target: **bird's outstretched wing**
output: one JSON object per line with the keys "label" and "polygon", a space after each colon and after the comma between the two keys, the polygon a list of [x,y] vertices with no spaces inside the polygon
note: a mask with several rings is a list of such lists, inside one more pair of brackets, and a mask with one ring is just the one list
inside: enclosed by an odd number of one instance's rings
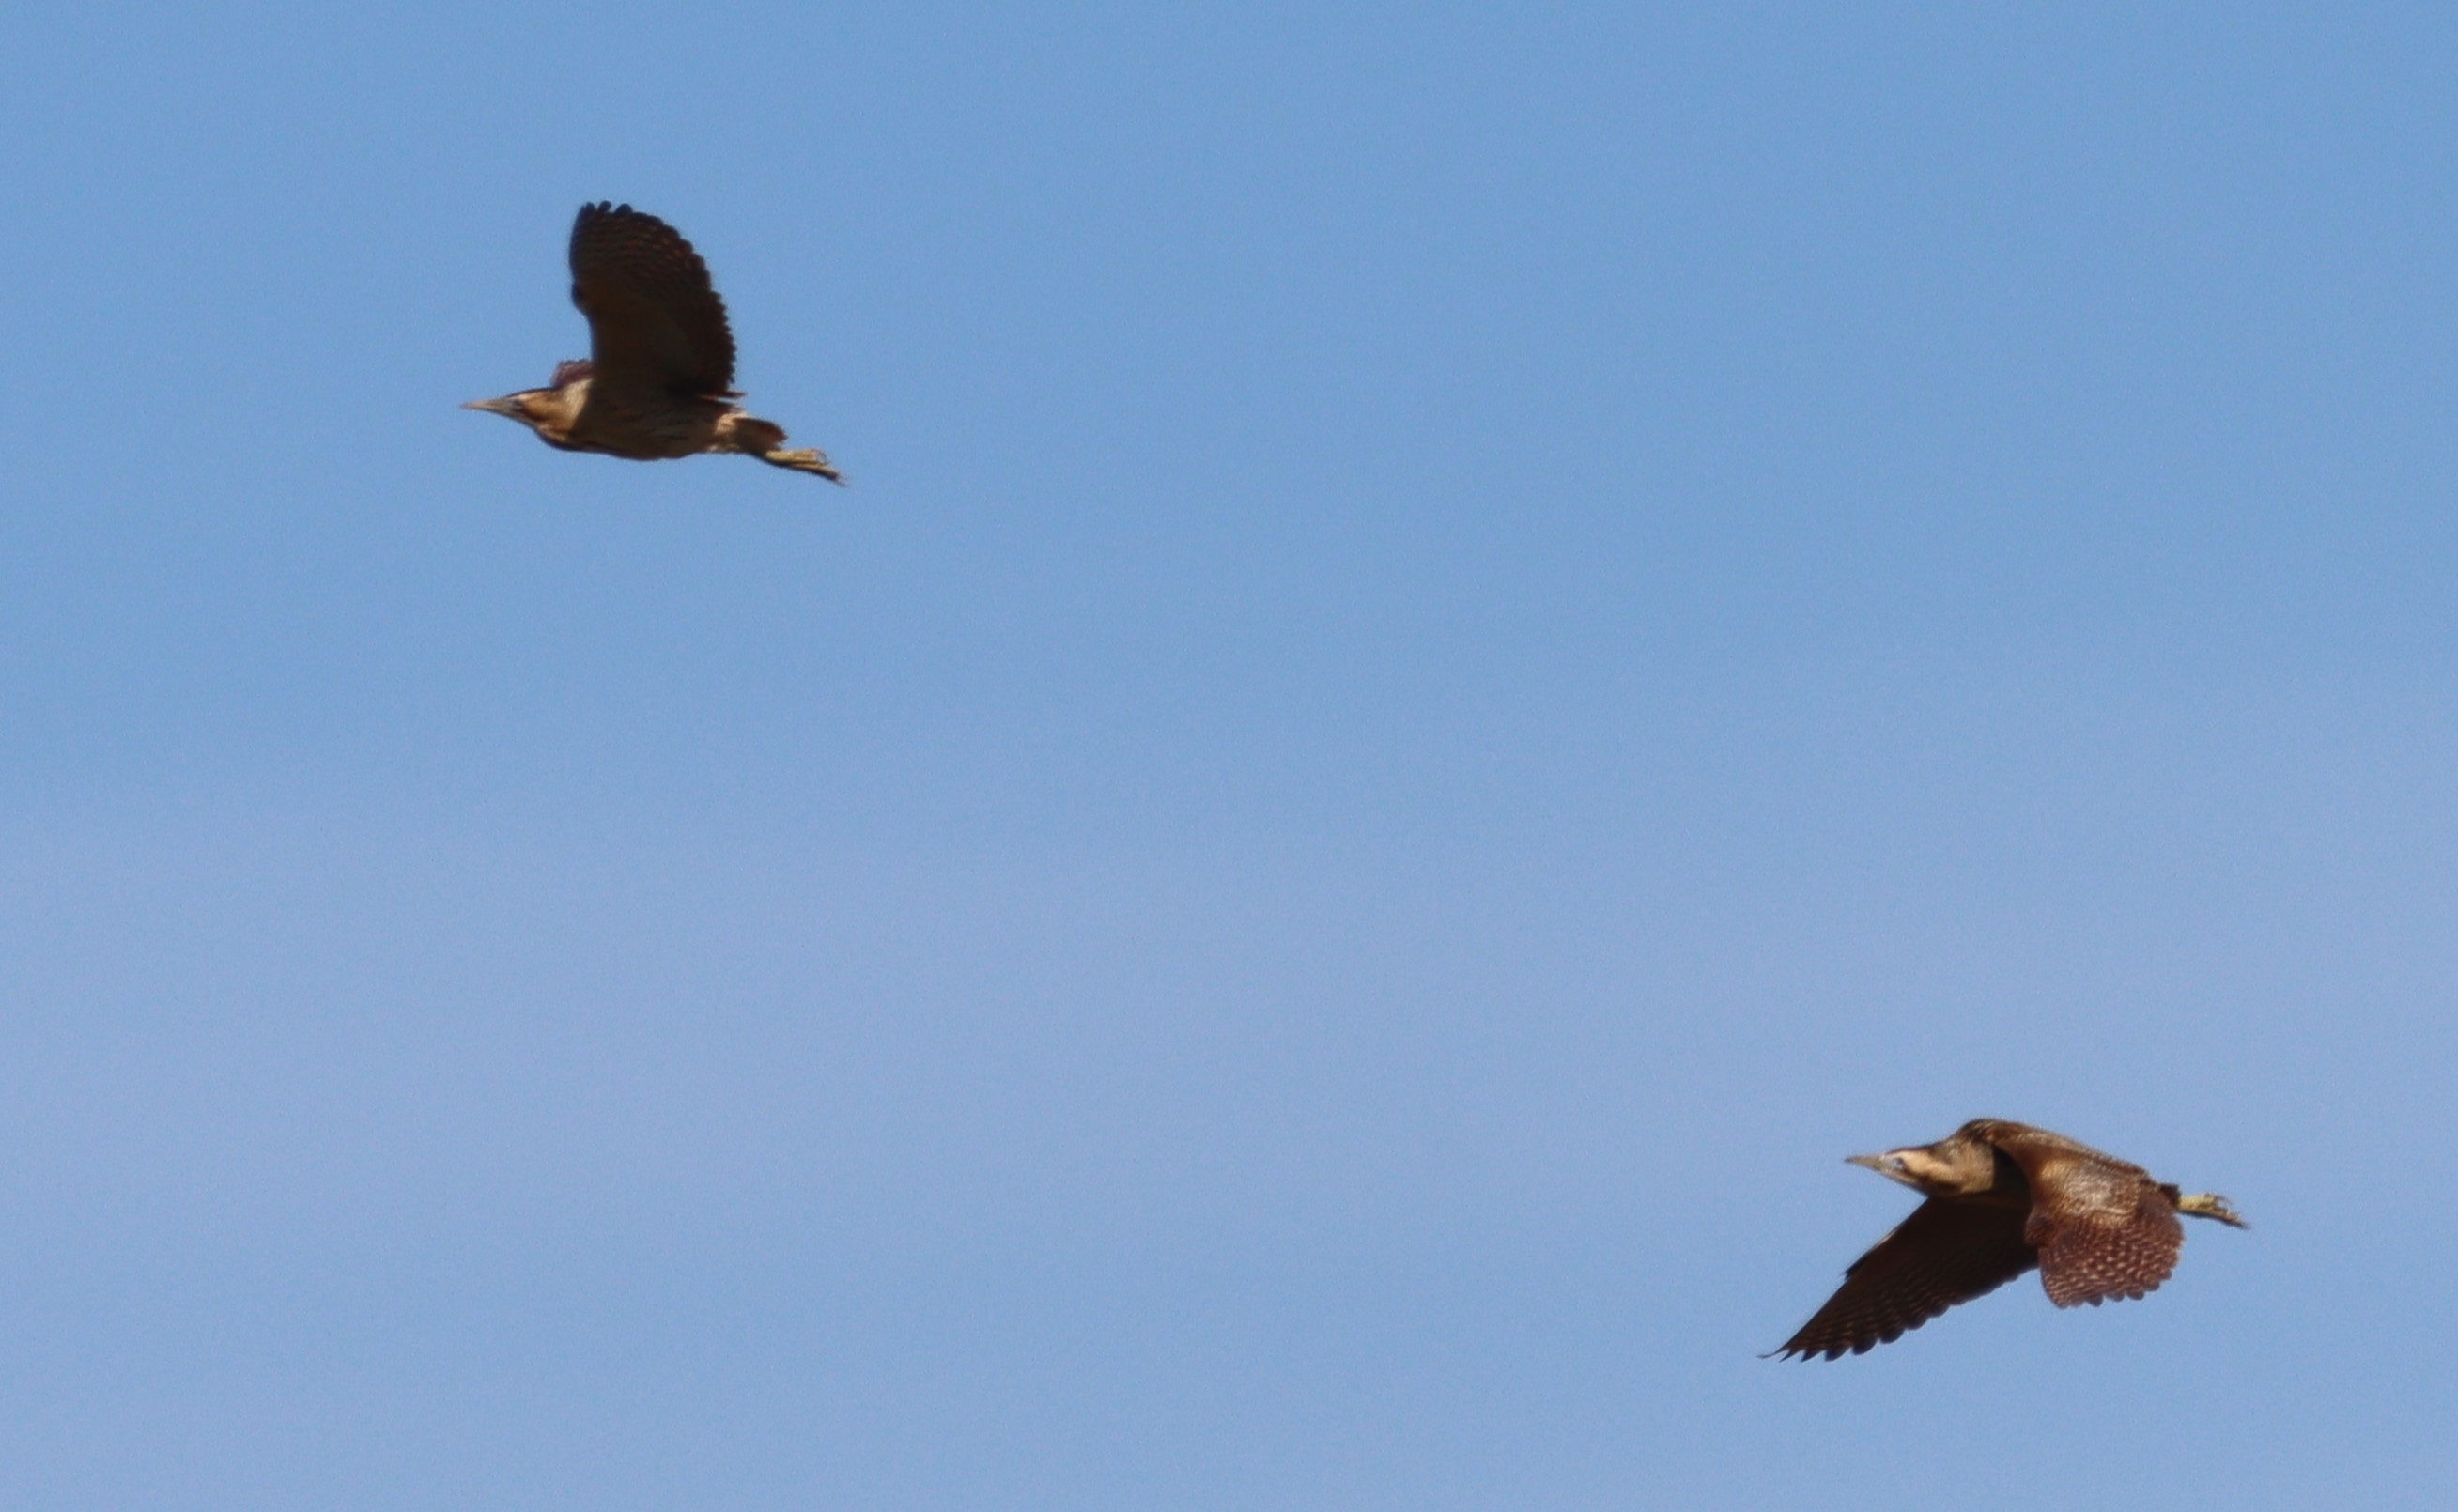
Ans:
{"label": "bird's outstretched wing", "polygon": [[1844,1284],[1778,1353],[1787,1357],[1836,1357],[1894,1340],[1953,1306],[1987,1294],[2029,1270],[2036,1259],[2024,1235],[2026,1216],[2021,1207],[1931,1199],[1846,1270]]}
{"label": "bird's outstretched wing", "polygon": [[2032,1192],[2032,1207],[2024,1236],[2038,1249],[2044,1290],[2059,1308],[2117,1298],[2139,1298],[2164,1282],[2176,1268],[2183,1238],[2174,1201],[2144,1169],[2048,1131],[2007,1124],[1989,1131],[1990,1142],[2021,1167]]}
{"label": "bird's outstretched wing", "polygon": [[687,240],[662,220],[625,205],[584,205],[574,223],[570,248],[573,300],[590,321],[595,383],[602,390],[731,397],[736,352],[726,315],[702,260]]}
{"label": "bird's outstretched wing", "polygon": [[2119,1298],[2140,1298],[2162,1284],[2175,1270],[2182,1243],[2181,1226],[2173,1209],[2154,1191],[2121,1222],[2093,1218],[2069,1218],[2046,1224],[2035,1222],[2044,1287],[2052,1301],[2061,1308]]}

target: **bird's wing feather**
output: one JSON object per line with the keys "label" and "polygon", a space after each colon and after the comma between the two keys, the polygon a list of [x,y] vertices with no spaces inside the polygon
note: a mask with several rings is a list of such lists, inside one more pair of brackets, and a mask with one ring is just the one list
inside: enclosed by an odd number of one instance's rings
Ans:
{"label": "bird's wing feather", "polygon": [[600,389],[714,396],[731,395],[736,352],[725,312],[701,259],[685,238],[657,217],[622,206],[584,205],[575,221],[570,248],[573,300],[590,321],[595,383]]}
{"label": "bird's wing feather", "polygon": [[1787,1357],[1834,1358],[1847,1352],[1858,1354],[1900,1336],[1957,1304],[1987,1294],[2029,1270],[2036,1258],[2024,1237],[2025,1215],[2021,1208],[1931,1198],[1847,1270],[1844,1284],[1779,1352]]}
{"label": "bird's wing feather", "polygon": [[2039,1247],[2043,1286],[2052,1301],[2060,1308],[2118,1298],[2138,1298],[2161,1285],[2176,1269],[2183,1238],[2181,1225],[2169,1200],[2146,1181],[2135,1193],[2129,1212],[2096,1206],[2081,1212],[2036,1206],[2026,1232]]}
{"label": "bird's wing feather", "polygon": [[2173,1202],[2144,1169],[2069,1139],[2023,1126],[2007,1125],[1990,1131],[1991,1142],[2024,1170],[2033,1200],[2024,1237],[2038,1250],[2044,1290],[2060,1308],[2121,1297],[2138,1298],[2159,1286],[2175,1271],[2183,1236]]}

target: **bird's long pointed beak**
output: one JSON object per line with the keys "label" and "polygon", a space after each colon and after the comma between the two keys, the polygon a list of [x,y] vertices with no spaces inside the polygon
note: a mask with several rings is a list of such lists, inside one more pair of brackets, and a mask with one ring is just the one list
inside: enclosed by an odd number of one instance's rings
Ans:
{"label": "bird's long pointed beak", "polygon": [[514,413],[512,402],[509,397],[478,400],[465,403],[461,408],[494,413],[510,417]]}
{"label": "bird's long pointed beak", "polygon": [[1884,1156],[1875,1154],[1862,1154],[1846,1157],[1845,1163],[1884,1172]]}

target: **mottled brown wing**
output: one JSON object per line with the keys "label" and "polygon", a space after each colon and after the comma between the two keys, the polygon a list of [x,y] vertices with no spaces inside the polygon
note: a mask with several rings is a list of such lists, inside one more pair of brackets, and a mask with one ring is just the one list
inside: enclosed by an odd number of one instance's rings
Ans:
{"label": "mottled brown wing", "polygon": [[2024,1235],[2039,1252],[2044,1290],[2059,1308],[2117,1298],[2140,1298],[2173,1274],[2182,1245],[2182,1230],[2173,1203],[2144,1169],[2049,1131],[2010,1124],[1992,1128],[1990,1142],[2021,1167],[2031,1190],[2032,1207]]}
{"label": "mottled brown wing", "polygon": [[2139,1298],[2158,1287],[2174,1272],[2182,1244],[2182,1227],[2170,1202],[2149,1182],[2142,1183],[2131,1212],[2121,1215],[2102,1211],[2064,1213],[2036,1206],[2027,1232],[2039,1247],[2043,1285],[2051,1300],[2060,1308],[2118,1298]]}
{"label": "mottled brown wing", "polygon": [[2035,1253],[2024,1238],[2025,1212],[2019,1208],[1931,1198],[1847,1270],[1844,1284],[1779,1352],[1786,1357],[1836,1357],[1890,1342],[1953,1306],[1987,1294],[2026,1272],[2035,1263]]}
{"label": "mottled brown wing", "polygon": [[595,383],[599,388],[648,393],[731,396],[736,351],[726,316],[702,260],[687,240],[662,220],[627,206],[584,205],[575,221],[569,249],[573,300],[590,321]]}

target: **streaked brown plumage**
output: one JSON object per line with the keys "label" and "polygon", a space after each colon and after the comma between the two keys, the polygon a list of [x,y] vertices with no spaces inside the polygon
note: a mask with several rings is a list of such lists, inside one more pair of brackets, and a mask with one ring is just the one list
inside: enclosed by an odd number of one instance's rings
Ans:
{"label": "streaked brown plumage", "polygon": [[2010,1121],[1976,1119],[1938,1143],[1850,1159],[1927,1194],[1920,1209],[1845,1271],[1844,1284],[1778,1353],[1787,1357],[1836,1357],[1890,1342],[1955,1305],[1984,1295],[2037,1265],[2051,1301],[2061,1308],[2146,1295],[2173,1273],[2183,1240],[2179,1213],[2246,1228],[2222,1196],[2182,1192],[2134,1165],[2048,1130]]}
{"label": "streaked brown plumage", "polygon": [[783,449],[784,430],[733,404],[734,342],[725,312],[702,260],[688,241],[662,220],[624,205],[598,203],[581,208],[569,243],[573,301],[590,321],[592,359],[558,362],[550,385],[464,406],[503,415],[528,426],[551,446],[640,460],[661,460],[709,452],[742,452],[781,467],[844,481],[823,451]]}

